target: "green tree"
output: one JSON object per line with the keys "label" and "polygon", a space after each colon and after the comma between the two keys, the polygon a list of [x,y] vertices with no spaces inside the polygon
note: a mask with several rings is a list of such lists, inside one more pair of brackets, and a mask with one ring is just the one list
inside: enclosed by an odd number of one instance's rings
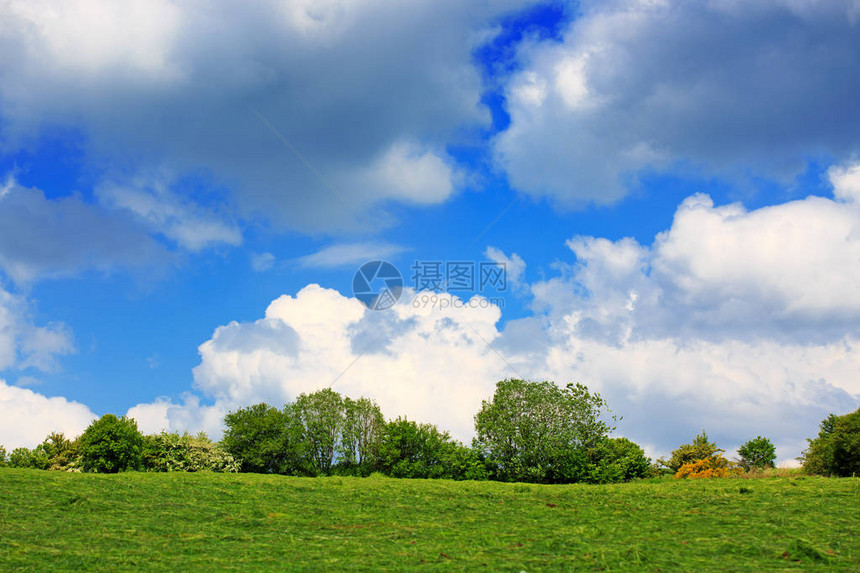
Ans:
{"label": "green tree", "polygon": [[368,398],[360,398],[356,400],[346,397],[343,402],[344,406],[344,415],[339,452],[341,459],[340,463],[346,471],[363,475],[367,475],[371,472],[379,454],[379,449],[385,424],[383,416],[377,404]]}
{"label": "green tree", "polygon": [[844,477],[860,475],[860,408],[857,411],[841,416],[831,414],[821,422],[818,437],[809,441],[809,448],[802,454],[803,466],[807,473],[840,476]]}
{"label": "green tree", "polygon": [[627,438],[621,437],[603,439],[588,453],[589,463],[587,481],[594,483],[606,483],[623,482],[638,478],[646,477],[649,473],[651,461],[645,454],[641,447]]}
{"label": "green tree", "polygon": [[39,445],[31,450],[25,447],[19,447],[14,449],[9,456],[9,461],[8,463],[10,467],[21,468],[38,469],[43,470],[48,469],[49,461],[45,452]]}
{"label": "green tree", "polygon": [[713,442],[712,443],[703,429],[690,444],[683,444],[671,452],[671,456],[669,460],[659,459],[658,463],[670,469],[673,474],[684,464],[710,458],[715,454],[725,452]]}
{"label": "green tree", "polygon": [[344,424],[344,400],[338,393],[328,388],[309,394],[300,394],[292,408],[299,423],[302,427],[307,459],[313,472],[326,474],[331,473]]}
{"label": "green tree", "polygon": [[2,445],[0,445],[0,467],[2,467],[6,466],[7,460],[7,453],[5,447]]}
{"label": "green tree", "polygon": [[476,452],[451,439],[447,432],[440,432],[436,426],[431,424],[419,424],[401,417],[386,424],[380,446],[378,469],[387,475],[398,478],[486,479],[487,473]]}
{"label": "green tree", "polygon": [[740,466],[748,471],[752,469],[763,469],[769,467],[774,467],[776,456],[775,446],[769,439],[759,436],[746,442],[737,450],[740,457]]}
{"label": "green tree", "polygon": [[220,445],[237,461],[241,472],[298,474],[303,453],[301,441],[301,431],[289,406],[282,411],[262,402],[227,414],[224,421],[226,429]]}
{"label": "green tree", "polygon": [[114,473],[130,470],[139,470],[141,467],[143,438],[139,431],[135,420],[123,416],[119,418],[112,414],[106,414],[91,424],[85,431],[80,439],[80,447],[81,465],[85,471],[105,473]]}
{"label": "green tree", "polygon": [[482,408],[475,417],[477,437],[474,444],[482,453],[495,477],[503,480],[559,483],[579,481],[588,474],[588,453],[614,429],[604,419],[608,411],[606,402],[596,393],[592,393],[582,384],[569,384],[562,389],[552,382],[533,382],[511,379],[498,382],[493,399],[482,402]]}

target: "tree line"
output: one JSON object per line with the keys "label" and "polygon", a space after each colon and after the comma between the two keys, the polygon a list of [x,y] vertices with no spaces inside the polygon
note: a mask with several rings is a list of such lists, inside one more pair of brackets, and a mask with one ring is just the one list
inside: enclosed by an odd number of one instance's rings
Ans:
{"label": "tree line", "polygon": [[[83,434],[72,441],[55,432],[34,449],[17,448],[9,454],[0,445],[0,465],[29,468],[112,473],[122,471],[187,471],[248,472],[303,476],[336,475],[366,476],[376,472],[392,477],[516,481],[542,483],[607,483],[668,474],[679,478],[717,477],[773,466],[776,451],[770,440],[759,436],[741,445],[739,462],[729,461],[703,431],[690,443],[677,447],[668,459],[650,460],[639,445],[623,437],[611,438],[617,420],[602,397],[579,383],[559,387],[554,383],[510,379],[499,382],[494,393],[475,416],[475,437],[468,447],[432,424],[418,423],[402,417],[387,421],[372,399],[344,397],[329,388],[302,395],[278,409],[263,402],[227,413],[223,438],[216,444],[204,434],[192,435],[163,432],[142,436],[134,420],[108,414],[90,424]],[[804,454],[804,466],[811,472],[835,475],[860,474],[860,411],[845,416],[831,416],[822,423],[821,432]]]}

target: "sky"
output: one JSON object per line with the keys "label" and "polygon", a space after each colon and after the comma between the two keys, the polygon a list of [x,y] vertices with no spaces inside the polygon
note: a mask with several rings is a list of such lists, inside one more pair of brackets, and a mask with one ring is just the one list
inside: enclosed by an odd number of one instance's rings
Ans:
{"label": "sky", "polygon": [[[473,435],[473,416],[505,377],[583,384],[602,395],[620,420],[615,430],[660,457],[704,429],[731,456],[742,442],[762,434],[776,443],[779,463],[792,464],[828,413],[847,414],[860,404],[860,2],[802,0],[612,0],[597,2],[293,0],[254,3],[186,0],[72,1],[10,0],[0,5],[0,445],[35,447],[51,430],[77,436],[94,418],[109,413],[134,417],[143,431],[204,431],[219,439],[224,413],[262,401],[278,406],[321,388],[376,399],[386,416],[431,422],[467,443]],[[393,306],[354,290],[360,268],[372,296],[396,285]],[[394,268],[401,282],[374,272]]]}

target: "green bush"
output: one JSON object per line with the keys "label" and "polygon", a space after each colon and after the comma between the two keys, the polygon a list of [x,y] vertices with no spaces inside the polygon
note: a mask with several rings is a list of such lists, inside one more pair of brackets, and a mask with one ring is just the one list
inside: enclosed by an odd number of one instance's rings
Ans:
{"label": "green bush", "polygon": [[772,468],[774,464],[776,457],[775,447],[769,439],[759,436],[745,443],[737,450],[740,457],[740,466],[746,470]]}
{"label": "green bush", "polygon": [[115,473],[123,471],[141,469],[143,439],[134,420],[123,416],[118,418],[112,414],[107,414],[91,424],[80,438],[80,450],[81,464],[84,471],[106,473]]}
{"label": "green bush", "polygon": [[224,472],[235,472],[239,470],[239,465],[230,454],[214,443],[203,433],[193,437],[186,433],[182,434],[163,432],[159,434],[144,436],[142,458],[144,470],[158,472],[184,471],[189,472],[203,471]]}
{"label": "green bush", "polygon": [[401,417],[386,424],[382,437],[377,467],[383,473],[391,477],[404,478],[481,479],[486,479],[486,471],[476,452],[451,439],[447,432],[441,432],[432,424],[419,424]]}
{"label": "green bush", "polygon": [[15,468],[48,469],[48,458],[44,451],[38,447],[31,450],[24,447],[18,447],[13,450],[9,456],[9,466]]}
{"label": "green bush", "polygon": [[642,448],[627,438],[608,438],[603,440],[589,452],[589,466],[586,481],[593,483],[604,483],[625,482],[634,479],[647,477],[650,471],[651,461],[645,454]]}
{"label": "green bush", "polygon": [[838,476],[846,477],[860,475],[860,408],[856,411],[842,416],[830,415],[821,422],[819,434],[815,439],[809,440],[809,448],[802,454],[803,466],[807,473]]}
{"label": "green bush", "polygon": [[5,467],[7,462],[7,453],[5,447],[2,445],[0,445],[0,467]]}
{"label": "green bush", "polygon": [[715,454],[725,452],[716,446],[716,444],[710,441],[705,431],[703,430],[690,444],[683,444],[671,452],[671,456],[669,460],[662,459],[658,460],[658,463],[668,468],[674,475],[683,465],[710,458]]}
{"label": "green bush", "polygon": [[231,455],[239,465],[240,471],[258,473],[304,474],[304,444],[302,438],[302,430],[295,416],[291,404],[282,411],[263,402],[246,408],[241,408],[228,414],[225,418],[226,429],[221,442],[223,449]]}

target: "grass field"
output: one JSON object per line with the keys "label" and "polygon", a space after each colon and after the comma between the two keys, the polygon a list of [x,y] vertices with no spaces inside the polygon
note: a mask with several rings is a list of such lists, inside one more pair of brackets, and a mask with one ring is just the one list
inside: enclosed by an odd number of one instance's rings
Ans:
{"label": "grass field", "polygon": [[382,478],[296,478],[240,474],[143,474],[97,475],[0,468],[0,570],[205,570],[434,570],[443,571],[636,570],[659,571],[722,570],[860,570],[860,478],[831,479],[808,477],[682,481],[667,480],[603,486],[546,486],[502,483],[401,480]]}

